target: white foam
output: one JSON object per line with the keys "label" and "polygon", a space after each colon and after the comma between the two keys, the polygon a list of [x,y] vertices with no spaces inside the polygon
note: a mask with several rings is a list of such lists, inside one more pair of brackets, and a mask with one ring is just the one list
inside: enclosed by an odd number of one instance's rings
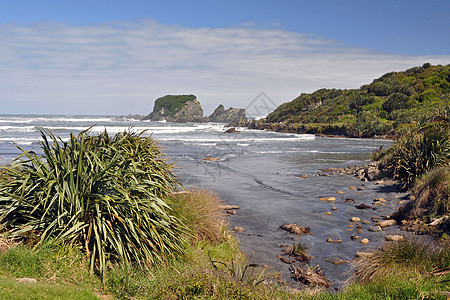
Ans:
{"label": "white foam", "polygon": [[0,131],[7,132],[32,132],[37,131],[35,127],[33,126],[9,126],[5,125],[7,126],[0,126]]}

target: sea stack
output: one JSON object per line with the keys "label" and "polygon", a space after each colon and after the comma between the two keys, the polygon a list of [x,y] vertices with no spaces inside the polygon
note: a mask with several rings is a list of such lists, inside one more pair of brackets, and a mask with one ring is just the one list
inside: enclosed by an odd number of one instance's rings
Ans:
{"label": "sea stack", "polygon": [[206,121],[203,115],[203,110],[200,104],[195,95],[167,95],[156,99],[152,113],[142,119],[143,120],[160,121],[165,120],[169,122],[178,122],[182,123],[189,122],[204,122]]}

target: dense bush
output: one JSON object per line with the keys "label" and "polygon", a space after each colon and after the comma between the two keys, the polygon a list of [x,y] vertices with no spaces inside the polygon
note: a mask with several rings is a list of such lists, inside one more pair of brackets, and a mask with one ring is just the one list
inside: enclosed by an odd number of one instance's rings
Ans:
{"label": "dense bush", "polygon": [[178,218],[173,216],[173,211],[164,200],[178,184],[171,171],[171,166],[165,162],[159,149],[152,138],[131,132],[126,132],[110,137],[106,132],[96,136],[91,136],[85,131],[77,136],[71,135],[70,141],[64,142],[56,137],[50,132],[42,132],[42,142],[43,158],[32,152],[25,152],[13,162],[11,167],[5,169],[0,181],[0,221],[11,236],[20,236],[27,233],[36,233],[38,247],[48,242],[61,243],[79,243],[90,259],[91,271],[96,270],[104,273],[108,261],[121,261],[125,263],[136,263],[144,266],[148,264],[160,262],[183,252],[182,246],[183,242],[182,235],[186,228]]}
{"label": "dense bush", "polygon": [[437,167],[444,166],[448,166],[450,162],[450,126],[448,122],[437,122],[424,126],[419,129],[410,129],[405,131],[403,135],[396,140],[391,148],[381,153],[377,153],[377,159],[380,159],[384,168],[389,169],[397,178],[405,183],[409,188],[413,185],[417,178]]}

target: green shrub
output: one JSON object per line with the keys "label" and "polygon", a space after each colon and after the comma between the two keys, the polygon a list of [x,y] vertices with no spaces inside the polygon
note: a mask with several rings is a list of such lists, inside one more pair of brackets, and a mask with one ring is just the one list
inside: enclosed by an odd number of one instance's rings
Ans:
{"label": "green shrub", "polygon": [[86,130],[77,136],[72,135],[67,143],[57,138],[50,132],[42,132],[41,146],[45,156],[41,157],[32,152],[25,152],[16,159],[11,167],[5,168],[0,185],[0,220],[11,235],[18,236],[31,232],[37,233],[38,239],[37,248],[48,242],[80,244],[90,259],[91,271],[97,270],[104,275],[108,261],[122,261],[126,263],[136,263],[143,266],[163,261],[182,253],[184,225],[173,214],[172,210],[164,200],[178,183],[171,173],[171,166],[165,162],[159,149],[151,138],[129,131],[110,137],[106,132],[96,136],[90,136]]}
{"label": "green shrub", "polygon": [[450,163],[450,127],[448,122],[433,123],[416,130],[407,130],[404,135],[395,140],[394,145],[383,154],[378,155],[383,156],[382,165],[385,169],[391,170],[395,176],[409,187],[413,185],[416,179],[436,167],[445,166]]}

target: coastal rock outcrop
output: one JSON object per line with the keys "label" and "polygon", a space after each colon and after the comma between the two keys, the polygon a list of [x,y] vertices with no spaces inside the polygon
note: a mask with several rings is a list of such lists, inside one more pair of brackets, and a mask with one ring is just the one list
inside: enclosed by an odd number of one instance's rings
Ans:
{"label": "coastal rock outcrop", "polygon": [[228,109],[226,111],[224,107],[221,103],[208,118],[208,121],[211,122],[225,123],[229,123],[233,122],[237,120],[244,120],[246,123],[247,119],[245,109],[241,108],[235,108],[231,107]]}
{"label": "coastal rock outcrop", "polygon": [[141,120],[161,121],[165,120],[169,122],[205,122],[206,120],[203,116],[203,110],[195,95],[166,95],[156,100],[154,106],[153,112]]}

